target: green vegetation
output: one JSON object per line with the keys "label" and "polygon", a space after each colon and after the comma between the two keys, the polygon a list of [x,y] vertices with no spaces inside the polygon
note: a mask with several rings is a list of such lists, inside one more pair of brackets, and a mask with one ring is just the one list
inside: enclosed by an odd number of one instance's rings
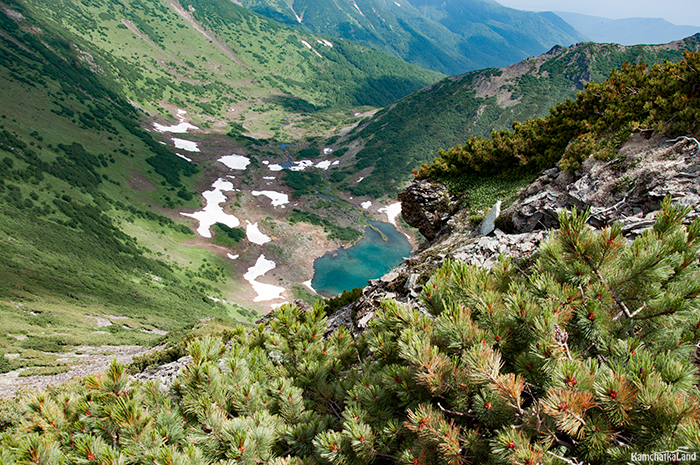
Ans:
{"label": "green vegetation", "polygon": [[[555,44],[570,44],[579,42],[585,38],[567,24],[563,27],[542,15],[511,9],[492,3],[471,2],[467,3],[427,2],[399,3],[365,0],[359,3],[342,2],[331,5],[322,0],[295,0],[293,6],[279,0],[242,0],[241,4],[267,17],[304,31],[311,31],[358,42],[401,58],[408,62],[450,75],[458,74],[470,70],[506,65],[544,52]],[[313,46],[322,50],[327,46],[314,41]],[[323,37],[335,45],[337,41],[329,37]]]}
{"label": "green vegetation", "polygon": [[[373,166],[373,170],[361,183],[347,188],[355,196],[367,195],[376,197],[397,192],[410,177],[410,172],[422,164],[432,162],[442,149],[453,147],[473,137],[490,137],[493,131],[510,130],[515,122],[546,116],[551,108],[569,99],[575,99],[578,91],[583,90],[583,83],[589,80],[601,82],[614,70],[619,69],[625,61],[632,63],[643,61],[650,64],[681,60],[683,51],[698,51],[700,47],[700,36],[696,35],[681,42],[678,47],[662,46],[640,46],[628,47],[587,43],[565,48],[555,48],[548,54],[525,61],[516,68],[478,71],[446,79],[402,99],[359,125],[341,145],[359,141],[363,144],[356,156],[357,161],[355,165],[340,172],[335,179],[341,182],[343,173],[351,174]],[[486,90],[486,82],[491,82],[493,87]]]}
{"label": "green vegetation", "polygon": [[241,327],[220,338],[208,337],[188,343],[193,363],[184,369],[168,395],[154,383],[131,383],[124,367],[114,362],[105,374],[87,377],[81,385],[72,384],[0,403],[1,459],[10,464],[38,455],[44,463],[135,462],[208,464],[223,461],[287,464],[406,463],[428,464],[623,463],[634,461],[631,454],[700,447],[699,379],[693,355],[700,336],[697,324],[700,298],[700,219],[684,227],[685,210],[665,202],[654,227],[628,244],[617,224],[599,233],[586,226],[587,214],[574,211],[560,215],[561,230],[540,248],[538,260],[524,270],[508,260],[500,260],[491,271],[448,259],[426,285],[422,296],[426,312],[404,307],[391,300],[385,301],[367,331],[354,338],[343,326],[325,338],[326,310],[321,302],[306,312],[287,304],[251,332]]}
{"label": "green vegetation", "polygon": [[239,227],[237,228],[231,228],[221,223],[215,223],[212,227],[214,234],[212,242],[219,245],[228,246],[232,246],[238,243],[247,236],[244,229]]}
{"label": "green vegetation", "polygon": [[354,242],[362,237],[362,233],[356,229],[351,227],[344,227],[338,226],[329,220],[321,217],[315,213],[303,211],[297,209],[293,209],[293,213],[287,217],[287,221],[291,224],[295,224],[299,222],[303,222],[319,226],[323,226],[324,230],[328,235],[328,240],[338,240],[348,242]]}
{"label": "green vegetation", "polygon": [[416,176],[420,178],[458,177],[462,175],[486,177],[502,173],[513,175],[531,174],[558,163],[561,169],[573,171],[579,168],[582,161],[590,155],[603,159],[611,159],[633,131],[647,129],[673,137],[682,134],[697,134],[700,130],[700,112],[698,108],[700,79],[697,68],[700,63],[700,54],[687,52],[681,62],[656,65],[649,68],[644,64],[625,64],[620,71],[613,71],[605,82],[588,84],[585,92],[580,93],[575,101],[558,104],[547,118],[533,119],[523,123],[514,123],[512,132],[503,131],[493,132],[490,140],[472,136],[464,145],[440,152],[440,156],[430,165],[423,165]]}

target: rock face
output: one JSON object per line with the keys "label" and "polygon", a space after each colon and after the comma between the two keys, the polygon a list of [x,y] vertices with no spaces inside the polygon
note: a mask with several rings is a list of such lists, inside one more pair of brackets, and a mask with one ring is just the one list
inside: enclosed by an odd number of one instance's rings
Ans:
{"label": "rock face", "polygon": [[521,193],[521,197],[502,214],[512,221],[514,231],[521,233],[558,227],[558,211],[575,207],[579,209],[591,208],[590,225],[600,228],[617,221],[622,221],[624,233],[637,233],[650,226],[663,198],[670,194],[674,201],[692,207],[689,220],[700,216],[700,157],[697,146],[692,140],[668,141],[656,138],[648,139],[641,134],[635,134],[621,149],[615,159],[606,162],[590,157],[575,174],[559,171],[556,167],[546,171]]}
{"label": "rock face", "polygon": [[529,259],[552,229],[558,228],[558,211],[575,207],[579,209],[591,208],[590,224],[597,229],[621,220],[625,236],[633,237],[653,225],[655,216],[663,198],[669,194],[677,202],[691,207],[690,220],[700,216],[700,145],[691,140],[672,142],[657,138],[647,138],[640,134],[632,136],[613,161],[600,161],[590,157],[574,175],[555,168],[544,171],[538,179],[522,191],[519,199],[501,214],[504,224],[512,223],[515,234],[507,234],[493,226],[486,228],[489,233],[473,227],[468,219],[469,212],[456,209],[457,201],[450,197],[445,188],[417,180],[398,196],[402,203],[402,215],[409,224],[419,229],[429,242],[400,265],[378,280],[371,281],[357,301],[335,312],[329,319],[328,331],[342,325],[357,333],[364,331],[384,299],[392,298],[403,304],[419,309],[423,308],[420,295],[425,284],[434,271],[446,259],[460,260],[480,267],[491,268],[501,254],[519,260]]}
{"label": "rock face", "polygon": [[441,232],[456,209],[456,203],[445,186],[432,184],[427,181],[414,181],[403,191],[399,193],[398,198],[402,205],[402,216],[408,224],[419,229],[420,233],[429,241],[434,240]]}

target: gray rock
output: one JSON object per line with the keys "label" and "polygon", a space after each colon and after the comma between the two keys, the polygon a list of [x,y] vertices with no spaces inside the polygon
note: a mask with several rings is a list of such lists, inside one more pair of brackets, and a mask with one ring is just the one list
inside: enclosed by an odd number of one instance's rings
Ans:
{"label": "gray rock", "polygon": [[479,235],[486,236],[492,233],[496,229],[495,225],[495,221],[501,212],[501,205],[502,203],[499,199],[486,215],[480,224],[478,228]]}

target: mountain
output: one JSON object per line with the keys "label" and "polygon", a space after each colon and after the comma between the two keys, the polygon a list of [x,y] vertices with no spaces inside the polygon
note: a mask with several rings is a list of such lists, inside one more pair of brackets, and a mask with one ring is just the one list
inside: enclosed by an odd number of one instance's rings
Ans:
{"label": "mountain", "polygon": [[[193,1],[117,2],[97,0],[81,2],[17,0],[0,2],[0,317],[6,329],[0,336],[4,353],[17,354],[8,368],[34,367],[36,374],[67,370],[57,356],[44,354],[80,344],[149,344],[169,330],[207,318],[250,324],[261,310],[249,283],[241,277],[263,254],[246,237],[247,218],[257,232],[278,227],[279,240],[262,251],[279,263],[299,233],[280,219],[286,211],[267,204],[258,209],[251,191],[272,183],[240,172],[236,184],[248,183],[245,192],[233,193],[227,209],[248,209],[241,228],[214,224],[211,241],[193,231],[198,223],[180,214],[202,210],[203,196],[218,178],[235,178],[218,159],[233,153],[247,153],[259,171],[270,172],[259,160],[284,156],[275,144],[240,136],[241,132],[262,137],[327,134],[329,127],[354,118],[353,111],[387,104],[442,77],[365,46],[288,28],[229,2]],[[338,236],[356,238],[361,232],[336,222],[325,227]],[[176,137],[166,126],[176,118],[191,130]],[[228,258],[226,252],[240,254],[238,262]],[[284,120],[297,127],[282,127]]]}
{"label": "mountain", "polygon": [[432,161],[441,149],[446,149],[463,143],[472,136],[489,136],[493,130],[509,129],[514,122],[547,115],[551,107],[568,99],[574,98],[587,82],[599,82],[605,79],[613,69],[619,69],[623,63],[643,61],[650,64],[680,60],[684,51],[700,49],[700,33],[684,40],[658,46],[624,46],[612,44],[583,43],[568,47],[554,47],[547,53],[503,68],[476,71],[444,79],[400,100],[365,120],[337,144],[349,147],[356,158],[355,167],[344,169],[344,187],[355,195],[379,196],[397,191],[410,176],[410,171],[423,163]]}
{"label": "mountain", "polygon": [[575,13],[557,11],[553,13],[541,13],[551,19],[551,16],[558,16],[572,26],[591,41],[602,43],[617,43],[625,45],[646,44],[663,44],[696,34],[700,31],[700,26],[675,25],[661,18],[636,18],[612,19]]}
{"label": "mountain", "polygon": [[381,50],[423,67],[452,75],[475,69],[504,66],[530,56],[542,53],[554,45],[568,45],[583,40],[583,36],[559,19],[554,21],[537,14],[506,8],[491,0],[430,1],[424,0],[395,1],[391,0],[339,0],[331,2],[320,0],[298,0],[291,2],[280,0],[240,0],[238,3],[268,17],[303,30],[349,39]]}

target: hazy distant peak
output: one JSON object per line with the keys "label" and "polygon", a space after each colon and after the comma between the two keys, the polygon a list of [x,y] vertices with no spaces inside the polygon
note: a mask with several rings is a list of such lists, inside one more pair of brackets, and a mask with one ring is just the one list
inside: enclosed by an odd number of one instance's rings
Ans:
{"label": "hazy distant peak", "polygon": [[619,19],[613,19],[575,13],[557,11],[542,13],[551,20],[551,16],[558,16],[582,34],[594,42],[605,43],[618,43],[624,45],[647,44],[663,44],[690,36],[700,32],[700,26],[676,25],[662,18],[641,18],[635,17]]}

